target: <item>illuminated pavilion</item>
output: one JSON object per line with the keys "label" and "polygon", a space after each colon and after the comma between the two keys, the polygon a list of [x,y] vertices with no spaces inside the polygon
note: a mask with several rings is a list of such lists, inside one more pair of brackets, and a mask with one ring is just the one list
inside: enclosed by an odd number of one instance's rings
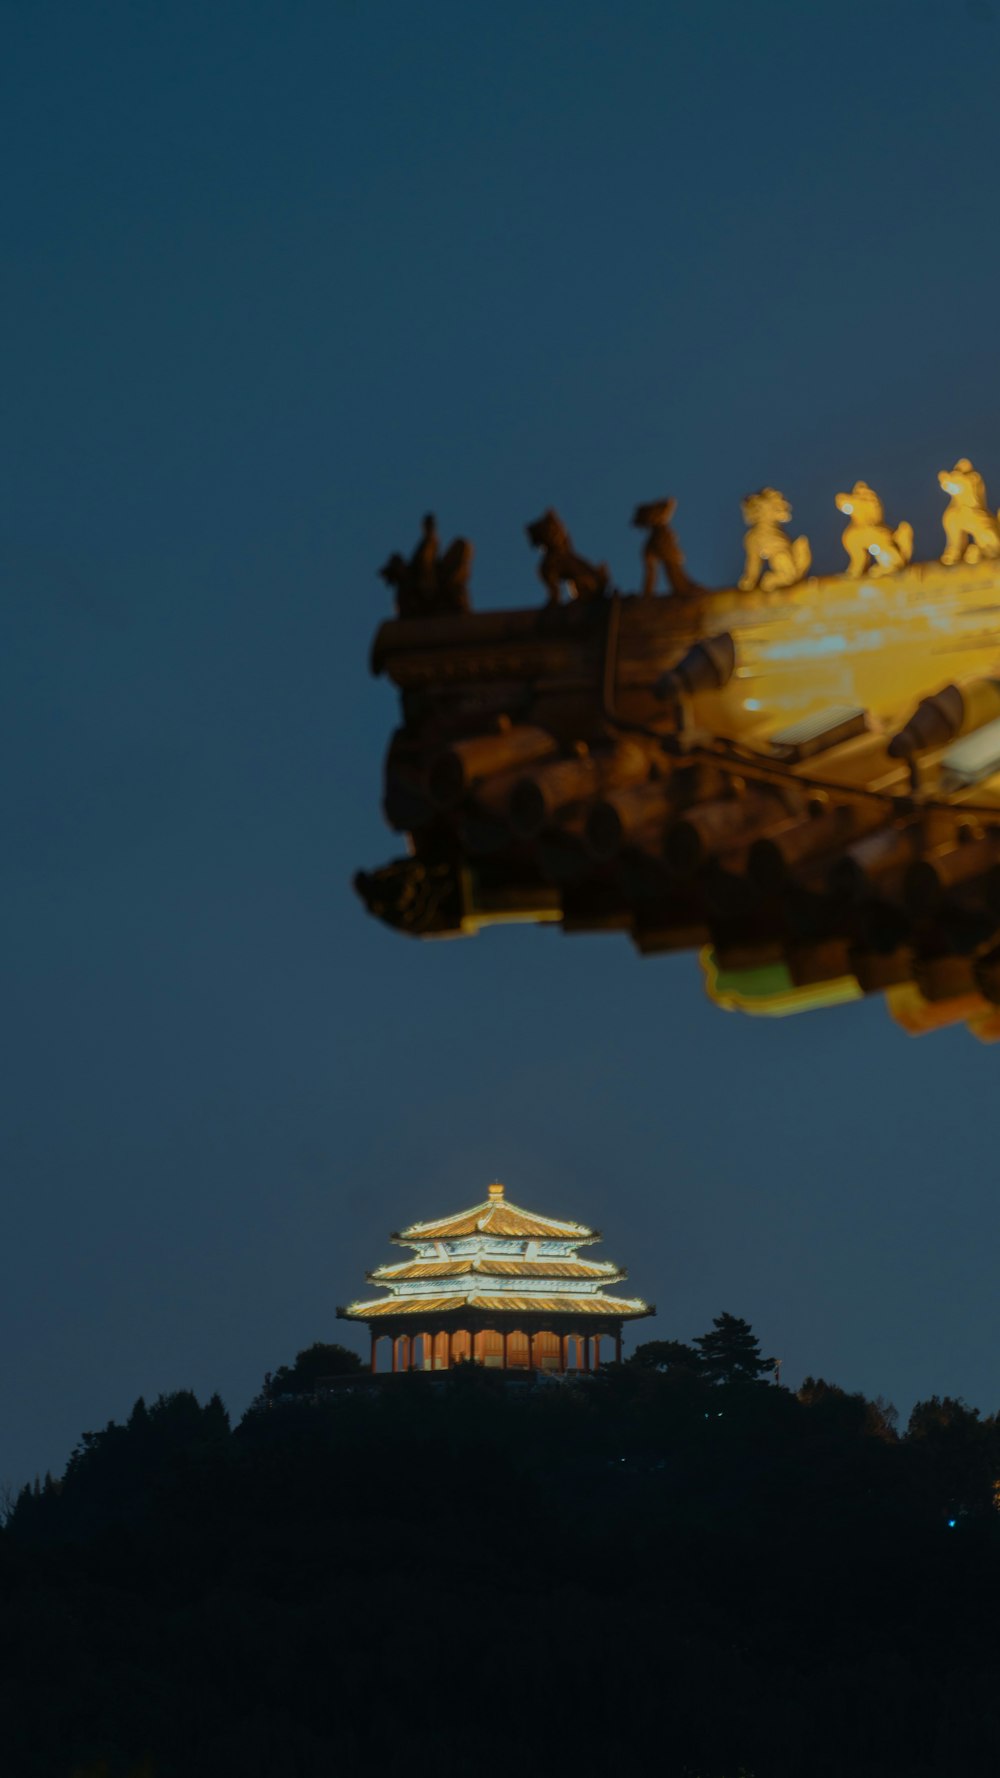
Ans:
{"label": "illuminated pavilion", "polygon": [[391,1340],[391,1370],[444,1370],[465,1359],[506,1371],[589,1371],[602,1363],[602,1338],[620,1362],[623,1322],[653,1315],[656,1309],[640,1299],[609,1295],[609,1287],[624,1280],[627,1272],[613,1262],[581,1258],[576,1249],[602,1239],[589,1227],[528,1212],[507,1201],[503,1184],[492,1183],[486,1201],[450,1217],[412,1225],[391,1237],[395,1244],[413,1249],[415,1257],[369,1271],[367,1280],[389,1294],[336,1309],[339,1318],[367,1323],[371,1337],[371,1369],[378,1370],[378,1343],[383,1337]]}

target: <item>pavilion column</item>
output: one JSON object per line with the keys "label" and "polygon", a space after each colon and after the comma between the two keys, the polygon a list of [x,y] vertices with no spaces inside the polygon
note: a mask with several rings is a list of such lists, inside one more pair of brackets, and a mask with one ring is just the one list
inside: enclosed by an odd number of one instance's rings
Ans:
{"label": "pavilion column", "polygon": [[616,1330],[615,1341],[615,1362],[620,1365],[622,1361],[622,1335],[620,1327]]}
{"label": "pavilion column", "polygon": [[505,1372],[508,1367],[508,1350],[509,1332],[505,1329],[502,1334],[502,1368]]}
{"label": "pavilion column", "polygon": [[398,1370],[399,1352],[399,1335],[391,1335],[392,1353],[392,1373],[396,1374]]}
{"label": "pavilion column", "polygon": [[591,1369],[590,1348],[589,1336],[583,1336],[583,1368],[585,1372],[589,1373]]}
{"label": "pavilion column", "polygon": [[371,1334],[371,1346],[370,1369],[373,1374],[377,1371],[377,1336],[373,1331]]}
{"label": "pavilion column", "polygon": [[559,1367],[561,1373],[566,1373],[568,1366],[568,1337],[564,1334],[559,1336]]}
{"label": "pavilion column", "polygon": [[412,1369],[413,1353],[413,1336],[407,1333],[403,1337],[403,1368],[407,1373]]}
{"label": "pavilion column", "polygon": [[448,1369],[452,1368],[453,1364],[453,1351],[454,1333],[452,1329],[447,1332],[447,1351],[446,1356]]}
{"label": "pavilion column", "polygon": [[529,1370],[534,1372],[535,1366],[535,1346],[536,1336],[534,1332],[530,1332],[528,1336],[529,1355]]}
{"label": "pavilion column", "polygon": [[594,1357],[594,1369],[600,1368],[600,1335],[596,1333],[593,1337]]}

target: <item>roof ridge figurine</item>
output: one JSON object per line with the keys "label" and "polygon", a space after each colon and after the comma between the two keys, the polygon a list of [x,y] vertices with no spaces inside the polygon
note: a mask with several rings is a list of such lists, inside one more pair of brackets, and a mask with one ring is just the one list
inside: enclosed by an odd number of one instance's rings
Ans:
{"label": "roof ridge figurine", "polygon": [[906,566],[913,555],[913,526],[907,521],[902,521],[893,532],[885,522],[882,502],[873,489],[864,481],[857,481],[850,493],[838,493],[835,498],[836,507],[848,517],[849,522],[841,537],[848,556],[847,575],[858,579],[868,572],[874,577],[887,574]]}
{"label": "roof ridge figurine", "polygon": [[784,494],[774,488],[766,487],[745,496],[741,504],[742,516],[749,527],[744,538],[745,564],[743,574],[738,584],[740,592],[751,592],[758,587],[765,592],[785,589],[803,580],[808,573],[812,561],[810,543],[804,535],[791,540],[782,526],[791,519],[792,509]]}
{"label": "roof ridge figurine", "polygon": [[474,549],[468,539],[456,538],[442,555],[435,517],[427,513],[422,522],[421,537],[409,561],[396,551],[379,571],[380,577],[395,589],[397,614],[403,618],[450,612],[467,612],[469,608],[468,586]]}
{"label": "roof ridge figurine", "polygon": [[[394,589],[397,614],[404,618],[469,612],[469,580],[474,546],[459,536],[442,552],[434,514],[426,514],[415,550],[408,559],[394,551],[378,573]],[[742,593],[783,591],[802,583],[814,569],[808,536],[790,537],[785,527],[792,517],[792,505],[781,491],[767,485],[743,497],[740,508],[747,528],[744,538],[744,567],[736,588]],[[849,560],[843,574],[849,579],[884,576],[909,567],[913,555],[914,527],[904,519],[893,529],[886,523],[881,498],[867,482],[858,479],[850,491],[836,494],[835,505],[849,520],[841,536]],[[938,483],[950,497],[942,518],[946,544],[939,561],[943,567],[969,566],[1000,559],[1000,514],[989,509],[983,477],[966,457],[959,458],[951,470],[938,472]],[[566,587],[570,601],[597,602],[614,589],[607,563],[593,563],[577,553],[561,515],[550,507],[525,527],[530,544],[542,552],[537,568],[551,605],[559,605]],[[712,591],[690,577],[672,522],[678,501],[671,495],[635,506],[630,524],[647,532],[643,547],[642,598],[653,597],[660,573],[673,594],[696,596]]]}
{"label": "roof ridge figurine", "polygon": [[940,472],[938,478],[941,488],[951,496],[942,520],[946,538],[946,547],[940,559],[945,567],[964,561],[970,565],[1000,557],[1000,524],[997,517],[987,508],[985,482],[967,457],[958,459],[952,470]]}
{"label": "roof ridge figurine", "polygon": [[684,556],[671,523],[677,504],[676,498],[667,496],[662,499],[637,505],[633,513],[631,523],[638,528],[646,528],[648,532],[643,548],[644,577],[642,591],[645,598],[654,594],[658,568],[662,568],[665,580],[674,592],[685,596],[705,590],[687,574]]}
{"label": "roof ridge figurine", "polygon": [[554,509],[549,508],[537,519],[525,525],[530,545],[543,550],[537,571],[547,591],[549,605],[559,605],[561,585],[567,586],[571,598],[582,602],[600,599],[609,591],[611,578],[607,564],[592,564],[576,553],[566,526]]}

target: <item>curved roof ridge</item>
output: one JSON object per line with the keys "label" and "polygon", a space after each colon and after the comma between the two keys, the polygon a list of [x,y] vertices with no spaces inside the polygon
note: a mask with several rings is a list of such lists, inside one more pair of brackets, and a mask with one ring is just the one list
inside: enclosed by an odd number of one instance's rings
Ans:
{"label": "curved roof ridge", "polygon": [[446,1238],[448,1233],[455,1237],[476,1232],[514,1238],[559,1239],[582,1243],[601,1240],[599,1232],[579,1223],[565,1221],[525,1209],[506,1198],[502,1188],[493,1185],[487,1200],[462,1211],[434,1219],[410,1224],[390,1236],[395,1244],[413,1245],[423,1240]]}

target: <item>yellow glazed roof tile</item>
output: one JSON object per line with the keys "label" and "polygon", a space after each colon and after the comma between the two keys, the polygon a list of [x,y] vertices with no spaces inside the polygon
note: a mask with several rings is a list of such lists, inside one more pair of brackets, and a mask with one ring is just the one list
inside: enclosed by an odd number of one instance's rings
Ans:
{"label": "yellow glazed roof tile", "polygon": [[366,1320],[399,1316],[414,1317],[471,1310],[502,1315],[506,1320],[512,1315],[532,1314],[637,1317],[653,1313],[652,1308],[641,1299],[626,1299],[602,1294],[578,1295],[518,1295],[506,1292],[501,1295],[461,1294],[432,1297],[393,1297],[353,1303],[337,1313],[344,1318]]}
{"label": "yellow glazed roof tile", "polygon": [[390,1284],[399,1281],[452,1278],[474,1274],[499,1277],[520,1277],[544,1279],[602,1279],[614,1281],[625,1276],[624,1272],[611,1262],[593,1262],[569,1259],[529,1259],[481,1255],[474,1257],[458,1257],[442,1260],[412,1260],[389,1266],[380,1266],[367,1275],[371,1282]]}
{"label": "yellow glazed roof tile", "polygon": [[497,1184],[490,1187],[488,1200],[466,1211],[435,1221],[412,1224],[392,1236],[394,1243],[411,1245],[428,1240],[456,1238],[477,1233],[488,1233],[498,1237],[561,1240],[583,1243],[601,1239],[597,1233],[583,1225],[559,1221],[523,1210],[505,1199],[503,1188]]}
{"label": "yellow glazed roof tile", "polygon": [[649,1313],[649,1306],[641,1299],[626,1299],[598,1293],[587,1295],[516,1295],[506,1292],[499,1296],[480,1295],[470,1296],[467,1300],[469,1306],[490,1312],[518,1313],[574,1314],[579,1313],[597,1315],[643,1315]]}
{"label": "yellow glazed roof tile", "polygon": [[593,1262],[569,1259],[549,1260],[545,1259],[531,1260],[515,1258],[496,1259],[491,1256],[485,1256],[475,1262],[475,1271],[481,1274],[507,1277],[584,1279],[603,1278],[609,1281],[625,1277],[625,1273],[612,1262]]}

